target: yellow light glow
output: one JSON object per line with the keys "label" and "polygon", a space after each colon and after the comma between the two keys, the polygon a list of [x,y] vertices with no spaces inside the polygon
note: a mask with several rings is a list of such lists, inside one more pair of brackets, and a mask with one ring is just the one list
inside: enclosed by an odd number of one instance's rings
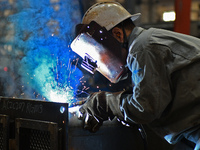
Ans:
{"label": "yellow light glow", "polygon": [[164,12],[163,15],[163,21],[167,22],[171,21],[175,21],[176,17],[176,15],[174,11],[170,11],[168,12]]}

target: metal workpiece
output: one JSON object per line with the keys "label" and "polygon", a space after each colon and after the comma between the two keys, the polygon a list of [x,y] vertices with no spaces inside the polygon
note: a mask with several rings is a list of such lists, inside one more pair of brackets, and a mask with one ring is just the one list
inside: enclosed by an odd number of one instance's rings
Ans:
{"label": "metal workpiece", "polygon": [[[143,140],[139,131],[137,125],[127,126],[115,118],[111,121],[105,121],[98,132],[92,133],[84,129],[83,128],[83,122],[78,119],[78,111],[81,106],[85,102],[86,98],[78,99],[69,109],[67,103],[61,103],[49,102],[30,100],[20,99],[4,98],[0,98],[0,128],[2,140],[0,144],[1,149],[6,150],[9,146],[9,149],[16,149],[25,150],[29,149],[29,147],[41,149],[56,150],[125,150],[144,150],[144,145]],[[148,150],[162,149],[163,150],[169,150],[173,147],[167,143],[156,135],[146,126],[144,126],[145,130],[147,134]]]}
{"label": "metal workpiece", "polygon": [[123,150],[121,149],[128,150],[133,150],[132,146],[139,148],[137,149],[142,149],[143,145],[141,144],[137,145],[138,141],[140,142],[138,143],[142,143],[142,139],[141,141],[140,138],[139,134],[135,128],[135,132],[136,131],[134,134],[134,129],[128,128],[120,124],[117,120],[109,121],[104,122],[103,126],[100,129],[100,130],[95,133],[92,133],[84,129],[83,130],[83,126],[82,121],[77,119],[77,116],[73,116],[70,118],[69,116],[69,132],[68,130],[69,136],[69,150],[94,150],[95,147],[95,150],[114,150],[112,149],[119,150]]}
{"label": "metal workpiece", "polygon": [[9,149],[10,150],[24,150],[33,149],[54,150],[68,150],[68,103],[57,103],[53,102],[41,101],[29,99],[22,99],[6,98],[0,97],[0,136],[3,140],[0,140],[0,149],[5,150]]}
{"label": "metal workpiece", "polygon": [[[69,150],[123,150],[144,150],[144,143],[140,133],[138,130],[138,126],[137,125],[129,127],[124,124],[124,125],[115,118],[111,121],[105,121],[102,126],[96,133],[92,133],[84,129],[83,130],[83,125],[82,121],[78,119],[78,117],[74,111],[73,113],[69,113],[69,124],[68,128]],[[155,150],[159,149],[166,150],[171,150],[173,146],[168,144],[168,143],[159,137],[154,133],[146,126],[144,126],[145,130],[147,134],[148,150]],[[75,108],[73,109],[79,109],[77,108],[79,107]]]}

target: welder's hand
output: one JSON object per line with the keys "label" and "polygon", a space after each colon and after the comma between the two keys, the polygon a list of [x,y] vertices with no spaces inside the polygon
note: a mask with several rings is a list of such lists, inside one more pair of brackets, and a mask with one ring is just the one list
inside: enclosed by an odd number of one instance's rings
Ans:
{"label": "welder's hand", "polygon": [[78,118],[82,120],[83,120],[84,128],[85,129],[91,131],[89,132],[94,132],[98,131],[100,127],[101,127],[103,122],[102,120],[97,118],[98,117],[93,116],[91,112],[86,109],[85,110],[82,106],[79,110],[79,114]]}
{"label": "welder's hand", "polygon": [[103,121],[107,120],[112,119],[116,116],[122,116],[122,112],[121,114],[119,103],[120,105],[120,99],[121,95],[123,92],[112,93],[108,92],[95,92],[97,93],[92,93],[88,98],[86,102],[79,110],[79,119],[83,120],[84,126],[84,128],[90,131],[91,132],[95,132],[100,128],[103,123]]}

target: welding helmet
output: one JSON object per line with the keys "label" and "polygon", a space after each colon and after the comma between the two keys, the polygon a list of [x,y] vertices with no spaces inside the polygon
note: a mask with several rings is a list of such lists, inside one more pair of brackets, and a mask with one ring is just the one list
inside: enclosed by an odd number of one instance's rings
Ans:
{"label": "welding helmet", "polygon": [[88,9],[85,13],[82,20],[82,24],[88,24],[92,21],[94,21],[100,25],[100,26],[105,27],[108,31],[114,27],[118,24],[129,18],[131,18],[132,21],[134,21],[138,18],[139,18],[141,14],[139,13],[132,15],[120,4],[116,2],[103,2],[95,4]]}
{"label": "welding helmet", "polygon": [[125,66],[125,62],[122,57],[122,48],[119,42],[107,31],[105,27],[100,26],[99,24],[94,21],[93,21],[88,24],[81,24],[81,28],[76,37],[72,42],[70,45],[72,50],[76,53],[83,58],[83,60],[81,66],[88,71],[93,74],[97,70],[109,80],[113,83],[117,83],[124,75],[126,72]]}

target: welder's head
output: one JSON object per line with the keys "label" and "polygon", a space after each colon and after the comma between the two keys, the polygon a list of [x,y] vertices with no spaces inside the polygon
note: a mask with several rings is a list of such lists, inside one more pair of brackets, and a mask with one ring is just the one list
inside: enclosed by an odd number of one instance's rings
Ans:
{"label": "welder's head", "polygon": [[108,31],[120,23],[129,18],[133,21],[134,21],[140,17],[138,16],[142,15],[139,13],[131,15],[122,5],[116,2],[103,2],[95,4],[88,9],[84,15],[82,20],[82,24],[88,24],[92,21],[94,21],[100,25],[100,26],[105,27]]}
{"label": "welder's head", "polygon": [[92,73],[96,70],[100,72],[103,75],[109,80],[114,83],[115,83],[122,79],[126,71],[125,67],[127,50],[127,48],[125,52],[122,45],[126,42],[127,38],[124,38],[124,34],[126,37],[125,31],[130,25],[129,23],[131,22],[131,28],[133,24],[132,22],[136,20],[141,14],[137,14],[131,15],[123,6],[116,2],[101,2],[103,3],[98,3],[89,8],[86,12],[82,20],[82,23],[76,28],[77,36],[74,40],[71,45],[72,50],[79,54],[83,59],[82,67]]}
{"label": "welder's head", "polygon": [[88,24],[92,21],[94,21],[100,25],[101,26],[106,28],[113,36],[116,39],[120,42],[122,47],[126,49],[127,50],[122,49],[122,53],[124,53],[124,59],[126,59],[126,55],[128,51],[128,41],[127,37],[131,32],[134,27],[135,26],[133,22],[139,18],[141,14],[139,13],[131,15],[122,5],[116,2],[103,2],[95,4],[88,9],[84,15],[82,20],[82,24]]}

